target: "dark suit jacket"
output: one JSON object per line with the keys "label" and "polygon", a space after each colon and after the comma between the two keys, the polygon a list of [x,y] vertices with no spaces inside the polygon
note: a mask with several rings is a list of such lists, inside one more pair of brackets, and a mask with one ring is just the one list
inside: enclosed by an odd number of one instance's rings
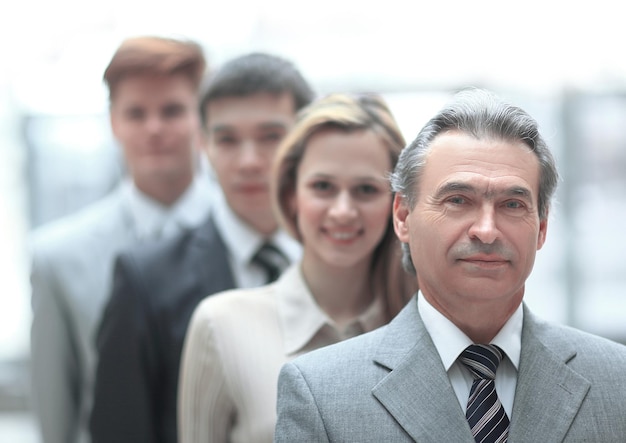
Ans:
{"label": "dark suit jacket", "polygon": [[205,224],[174,239],[123,253],[116,262],[112,295],[104,313],[97,336],[99,360],[97,367],[93,409],[89,425],[93,442],[173,443],[177,441],[176,412],[179,366],[184,338],[192,313],[199,302],[208,295],[236,287],[228,263],[226,247],[210,218]]}

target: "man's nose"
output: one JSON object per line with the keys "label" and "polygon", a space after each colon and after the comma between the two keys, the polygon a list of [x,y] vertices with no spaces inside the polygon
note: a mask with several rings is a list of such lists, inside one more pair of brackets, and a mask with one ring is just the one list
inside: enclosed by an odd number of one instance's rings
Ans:
{"label": "man's nose", "polygon": [[242,144],[240,148],[240,162],[243,167],[258,167],[264,163],[265,159],[260,147],[253,141],[249,140],[245,140]]}
{"label": "man's nose", "polygon": [[163,119],[158,115],[149,115],[146,117],[146,121],[145,123],[146,127],[150,133],[155,133],[160,131],[162,127],[163,123]]}
{"label": "man's nose", "polygon": [[491,205],[486,204],[476,211],[476,216],[471,225],[468,233],[471,238],[475,238],[486,244],[492,244],[499,236],[499,232],[497,224],[496,213],[495,208]]}

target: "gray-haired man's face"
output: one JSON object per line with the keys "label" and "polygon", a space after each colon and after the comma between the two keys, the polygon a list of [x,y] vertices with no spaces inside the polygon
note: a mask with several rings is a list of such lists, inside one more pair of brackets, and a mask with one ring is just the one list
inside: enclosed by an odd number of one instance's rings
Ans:
{"label": "gray-haired man's face", "polygon": [[412,258],[416,268],[421,290],[430,302],[442,312],[459,321],[470,312],[467,308],[471,303],[480,303],[485,307],[505,304],[514,309],[521,302],[525,282],[533,267],[536,251],[542,247],[546,236],[547,222],[539,219],[538,208],[539,178],[540,172],[537,158],[524,144],[490,140],[479,140],[461,132],[449,132],[435,137],[419,184],[420,188],[414,209],[409,208],[399,196],[394,203],[394,224],[400,240],[410,244]]}

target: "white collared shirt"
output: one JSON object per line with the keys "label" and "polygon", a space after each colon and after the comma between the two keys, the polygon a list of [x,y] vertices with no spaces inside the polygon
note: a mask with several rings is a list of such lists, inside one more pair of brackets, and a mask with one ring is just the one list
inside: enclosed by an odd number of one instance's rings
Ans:
{"label": "white collared shirt", "polygon": [[[418,310],[426,328],[431,337],[449,377],[453,388],[463,411],[465,411],[473,379],[470,373],[457,359],[466,347],[474,343],[455,325],[428,302],[420,291],[418,295]],[[521,337],[523,318],[523,310],[521,304],[490,343],[499,346],[507,355],[500,364],[496,373],[495,383],[498,396],[510,420],[513,406],[521,348]]]}
{"label": "white collared shirt", "polygon": [[121,186],[122,197],[130,210],[130,216],[138,240],[145,240],[172,237],[188,229],[199,226],[208,217],[213,192],[206,178],[198,176],[172,206],[165,206],[148,196],[138,189],[130,179],[125,179]]}
{"label": "white collared shirt", "polygon": [[232,210],[226,202],[223,192],[217,190],[214,194],[212,206],[214,221],[228,251],[229,264],[237,287],[246,288],[261,286],[266,283],[266,274],[261,268],[251,263],[252,258],[264,242],[270,241],[286,255],[290,263],[294,263],[300,259],[302,252],[301,245],[283,230],[279,228],[270,238],[266,238],[240,219]]}
{"label": "white collared shirt", "polygon": [[342,328],[323,311],[310,291],[303,274],[301,262],[292,266],[281,276],[281,280],[288,280],[289,291],[276,291],[276,299],[280,320],[284,333],[284,353],[291,358],[317,348],[342,341],[373,330],[387,323],[384,301],[382,297],[375,297],[366,309],[349,323]]}
{"label": "white collared shirt", "polygon": [[[332,322],[316,302],[304,280],[299,263],[295,263],[283,273],[275,283],[252,289],[237,289],[214,295],[203,300],[196,309],[188,329],[181,363],[178,404],[180,415],[179,430],[181,441],[271,442],[274,434],[278,375],[282,366],[297,356],[374,329],[386,323],[384,301],[378,297],[344,328]],[[227,418],[237,416],[234,421]]]}

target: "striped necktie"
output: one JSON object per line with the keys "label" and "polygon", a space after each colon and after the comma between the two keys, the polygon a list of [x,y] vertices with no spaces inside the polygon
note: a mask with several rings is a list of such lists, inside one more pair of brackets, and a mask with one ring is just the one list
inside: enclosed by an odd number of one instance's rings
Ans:
{"label": "striped necktie", "polygon": [[508,440],[509,420],[495,390],[495,376],[497,368],[504,355],[503,351],[495,345],[471,345],[462,352],[460,360],[469,370],[474,377],[467,405],[466,416],[476,443],[503,443]]}
{"label": "striped necktie", "polygon": [[264,243],[255,254],[252,259],[252,262],[262,268],[266,274],[266,283],[270,283],[276,280],[282,272],[289,264],[289,262],[285,255],[276,247],[269,243]]}

